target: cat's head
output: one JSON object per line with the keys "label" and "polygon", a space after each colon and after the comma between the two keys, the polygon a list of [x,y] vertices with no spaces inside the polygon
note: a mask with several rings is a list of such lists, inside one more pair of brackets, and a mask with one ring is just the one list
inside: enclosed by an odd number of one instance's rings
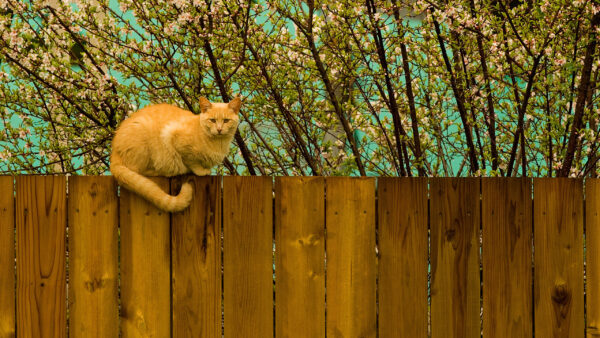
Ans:
{"label": "cat's head", "polygon": [[212,136],[225,136],[234,134],[239,123],[239,112],[241,105],[241,99],[237,97],[228,103],[212,103],[204,97],[200,97],[200,104],[201,112],[200,116],[201,124],[205,131]]}

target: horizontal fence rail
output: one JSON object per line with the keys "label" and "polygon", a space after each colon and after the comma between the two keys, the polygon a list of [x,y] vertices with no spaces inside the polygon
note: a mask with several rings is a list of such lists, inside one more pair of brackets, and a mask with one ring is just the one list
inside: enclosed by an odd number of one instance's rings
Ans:
{"label": "horizontal fence rail", "polygon": [[[324,337],[442,337],[446,338],[497,337],[600,337],[600,180],[541,178],[365,178],[315,177],[193,177],[194,199],[189,209],[173,214],[160,211],[136,195],[119,187],[110,176],[0,176],[0,337]],[[153,178],[166,191],[177,194],[184,178]]]}

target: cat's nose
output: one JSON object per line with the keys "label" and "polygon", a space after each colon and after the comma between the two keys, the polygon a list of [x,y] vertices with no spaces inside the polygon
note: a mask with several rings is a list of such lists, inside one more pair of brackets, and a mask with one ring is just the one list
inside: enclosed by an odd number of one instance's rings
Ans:
{"label": "cat's nose", "polygon": [[222,128],[217,128],[218,133],[221,134],[222,130]]}

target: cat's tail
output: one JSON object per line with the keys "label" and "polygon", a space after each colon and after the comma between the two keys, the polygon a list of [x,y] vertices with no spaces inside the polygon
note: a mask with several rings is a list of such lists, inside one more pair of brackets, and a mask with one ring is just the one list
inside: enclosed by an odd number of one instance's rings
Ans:
{"label": "cat's tail", "polygon": [[115,152],[111,156],[110,170],[112,174],[121,185],[129,190],[138,194],[162,210],[170,212],[177,212],[183,210],[189,206],[191,202],[193,194],[193,190],[192,185],[188,182],[184,182],[178,195],[174,196],[170,195],[165,192],[154,182],[148,178],[130,169],[124,165],[121,158]]}

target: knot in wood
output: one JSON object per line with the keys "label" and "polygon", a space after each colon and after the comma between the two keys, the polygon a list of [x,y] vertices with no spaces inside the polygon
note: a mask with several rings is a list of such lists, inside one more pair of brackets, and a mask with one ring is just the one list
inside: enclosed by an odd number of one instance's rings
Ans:
{"label": "knot in wood", "polygon": [[600,329],[592,325],[591,325],[587,327],[586,331],[589,337],[600,337]]}
{"label": "knot in wood", "polygon": [[97,184],[95,183],[93,183],[90,189],[89,193],[92,198],[96,197],[98,189]]}
{"label": "knot in wood", "polygon": [[568,288],[567,284],[563,282],[558,282],[555,286],[552,291],[552,298],[553,302],[559,305],[566,305],[570,302],[571,294],[570,290]]}
{"label": "knot in wood", "polygon": [[298,242],[300,246],[314,246],[318,243],[319,243],[320,236],[316,234],[310,234],[310,235],[298,239]]}
{"label": "knot in wood", "polygon": [[446,240],[449,242],[453,241],[454,238],[456,234],[456,230],[454,229],[449,229],[445,231]]}
{"label": "knot in wood", "polygon": [[90,292],[94,292],[98,289],[103,288],[106,284],[106,280],[103,278],[91,278],[93,279],[89,280],[84,283],[85,289],[86,289]]}

